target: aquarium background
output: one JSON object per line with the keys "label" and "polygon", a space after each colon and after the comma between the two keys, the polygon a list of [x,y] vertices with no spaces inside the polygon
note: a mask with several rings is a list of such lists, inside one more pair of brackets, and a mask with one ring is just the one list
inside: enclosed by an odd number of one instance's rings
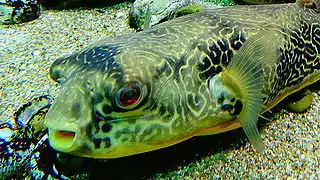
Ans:
{"label": "aquarium background", "polygon": [[[58,154],[47,145],[45,132],[41,125],[41,112],[31,121],[39,119],[40,124],[27,124],[30,116],[26,114],[21,118],[17,119],[18,114],[32,112],[28,108],[20,110],[27,102],[39,103],[34,98],[46,96],[55,97],[61,86],[51,80],[48,74],[49,67],[57,58],[77,51],[101,39],[134,32],[134,29],[129,28],[127,21],[131,3],[126,3],[119,6],[115,6],[107,8],[86,8],[63,10],[43,10],[39,18],[27,23],[11,25],[0,25],[0,163],[0,179],[19,179],[32,178],[39,179],[47,177],[51,179],[95,179],[103,177],[111,179],[250,179],[280,179],[284,178],[315,179],[320,176],[320,93],[317,87],[313,93],[314,101],[311,107],[305,113],[293,113],[276,110],[267,116],[273,121],[261,120],[259,125],[266,148],[264,153],[257,153],[248,142],[241,129],[213,136],[197,137],[169,148],[134,156],[111,160],[95,160],[70,156],[63,154]],[[43,99],[40,103],[51,103]]]}

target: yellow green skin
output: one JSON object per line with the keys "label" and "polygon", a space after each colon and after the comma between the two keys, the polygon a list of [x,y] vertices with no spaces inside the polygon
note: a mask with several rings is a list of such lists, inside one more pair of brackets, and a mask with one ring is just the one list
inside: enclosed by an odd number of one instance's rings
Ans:
{"label": "yellow green skin", "polygon": [[[222,97],[212,93],[208,86],[210,79],[226,69],[229,63],[245,41],[258,33],[269,29],[279,32],[284,45],[278,49],[279,57],[276,62],[262,69],[265,75],[262,92],[266,94],[264,101],[264,107],[261,113],[271,108],[287,96],[319,80],[320,74],[320,45],[320,16],[318,12],[299,4],[280,4],[282,5],[226,7],[181,17],[158,25],[147,31],[107,39],[99,42],[73,55],[61,58],[55,61],[50,70],[51,77],[62,85],[62,89],[46,116],[44,122],[49,131],[49,143],[56,150],[75,155],[94,158],[116,158],[145,152],[169,146],[185,140],[193,136],[214,134],[238,128],[240,124],[236,117],[242,110],[241,105],[247,102],[235,101],[226,102]],[[119,94],[124,88],[128,89],[133,84],[139,87],[141,94],[135,105],[125,108],[117,103]],[[225,94],[226,90],[222,90],[221,94]],[[304,57],[299,60],[295,57]]]}

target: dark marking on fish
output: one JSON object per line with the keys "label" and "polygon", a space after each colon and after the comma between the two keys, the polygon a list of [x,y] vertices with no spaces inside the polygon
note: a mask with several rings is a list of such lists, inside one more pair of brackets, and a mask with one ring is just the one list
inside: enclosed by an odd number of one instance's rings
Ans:
{"label": "dark marking on fish", "polygon": [[301,27],[292,31],[288,36],[288,43],[284,47],[279,49],[280,56],[279,57],[279,62],[276,68],[277,79],[275,83],[274,87],[267,100],[272,100],[276,98],[279,92],[286,87],[295,86],[301,83],[308,75],[316,70],[320,70],[320,58],[317,57],[317,54],[319,54],[318,49],[320,49],[320,24],[308,24],[301,22]]}
{"label": "dark marking on fish", "polygon": [[180,72],[181,68],[186,64],[186,60],[187,54],[183,54],[178,61],[176,61],[168,57],[165,57],[165,58],[173,70],[173,78],[178,82],[180,82],[180,77],[181,79]]}
{"label": "dark marking on fish", "polygon": [[109,123],[105,123],[101,126],[101,130],[105,133],[107,133],[111,131],[112,127],[113,126]]}
{"label": "dark marking on fish", "polygon": [[241,46],[242,46],[246,39],[246,36],[244,32],[239,30],[240,29],[235,28],[235,32],[231,35],[230,39],[229,39],[231,47],[234,50],[239,50]]}
{"label": "dark marking on fish", "polygon": [[234,112],[230,115],[235,115],[233,116],[239,115],[242,110],[243,106],[242,102],[240,100],[236,100],[234,106]]}
{"label": "dark marking on fish", "polygon": [[95,149],[99,149],[101,145],[102,140],[99,138],[93,138],[92,141],[94,143]]}
{"label": "dark marking on fish", "polygon": [[222,39],[217,41],[217,43],[221,51],[224,52],[228,50],[229,48],[228,44],[228,40],[226,38],[222,38]]}
{"label": "dark marking on fish", "polygon": [[102,106],[102,110],[104,114],[110,114],[114,111],[113,110],[112,106],[108,105],[109,104],[105,104]]}
{"label": "dark marking on fish", "polygon": [[220,108],[225,111],[227,111],[231,112],[232,111],[234,107],[232,105],[228,104],[223,104]]}
{"label": "dark marking on fish", "polygon": [[97,93],[97,91],[95,94],[91,99],[92,104],[97,104],[103,101],[104,99],[104,98],[101,93]]}
{"label": "dark marking on fish", "polygon": [[191,109],[200,110],[202,106],[201,107],[201,103],[199,103],[199,97],[196,97],[199,95],[195,94],[187,94],[187,100],[188,104],[193,108]]}
{"label": "dark marking on fish", "polygon": [[100,69],[105,71],[106,72],[111,72],[116,71],[118,70],[120,66],[117,60],[114,56],[115,56],[120,53],[119,46],[117,45],[104,45],[100,46],[97,46],[92,48],[88,50],[86,50],[78,54],[74,54],[68,59],[72,59],[76,61],[74,63],[85,68],[86,69]]}
{"label": "dark marking on fish", "polygon": [[[223,38],[212,44],[209,48],[209,51],[208,49],[204,43],[201,44],[197,46],[198,49],[208,55],[208,57],[204,57],[204,59],[197,64],[198,69],[200,72],[200,78],[203,79],[207,79],[221,72],[222,70],[222,66],[226,67],[233,56],[234,54],[233,50],[238,50],[242,45],[245,39],[245,37],[244,33],[240,33],[238,32],[231,36],[229,39]],[[228,41],[229,43],[230,41],[231,47],[230,48]]]}
{"label": "dark marking on fish", "polygon": [[105,142],[105,144],[104,148],[110,148],[111,146],[111,141],[110,137],[106,137],[103,139],[101,140]]}
{"label": "dark marking on fish", "polygon": [[71,112],[73,117],[75,117],[75,119],[79,119],[81,115],[81,104],[78,102],[74,102],[72,105]]}
{"label": "dark marking on fish", "polygon": [[222,67],[220,66],[214,66],[210,67],[210,69],[204,72],[199,74],[201,79],[207,79],[209,77],[215,76],[215,75],[220,73],[222,71]]}
{"label": "dark marking on fish", "polygon": [[159,113],[160,115],[164,115],[166,112],[167,111],[167,107],[163,105],[161,105],[159,109]]}
{"label": "dark marking on fish", "polygon": [[206,57],[203,59],[203,63],[199,62],[197,65],[199,71],[203,71],[210,67],[210,61],[208,57]]}

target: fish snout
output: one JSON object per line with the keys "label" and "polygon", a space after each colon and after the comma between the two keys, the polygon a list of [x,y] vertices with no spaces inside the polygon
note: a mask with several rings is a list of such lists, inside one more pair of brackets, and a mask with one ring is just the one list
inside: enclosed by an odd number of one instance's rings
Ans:
{"label": "fish snout", "polygon": [[50,108],[44,120],[44,125],[48,128],[49,134],[49,142],[51,147],[59,151],[68,153],[69,152],[74,151],[84,146],[84,140],[86,136],[86,132],[85,130],[90,123],[92,119],[92,104],[91,102],[84,92],[75,87],[69,88],[67,87],[57,96],[53,104]]}

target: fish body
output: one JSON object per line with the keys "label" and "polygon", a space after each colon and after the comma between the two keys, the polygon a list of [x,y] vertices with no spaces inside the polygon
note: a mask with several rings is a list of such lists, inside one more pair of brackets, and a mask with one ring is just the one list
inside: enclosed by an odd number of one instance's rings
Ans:
{"label": "fish body", "polygon": [[[243,115],[245,110],[251,107],[251,95],[256,92],[262,96],[255,96],[259,107],[255,112],[255,116],[271,108],[289,95],[319,80],[320,76],[320,13],[315,9],[307,8],[300,4],[280,4],[276,5],[238,6],[215,9],[208,9],[203,12],[177,18],[155,26],[147,31],[106,39],[96,43],[77,53],[56,60],[51,67],[50,72],[51,77],[62,85],[62,89],[46,116],[44,122],[49,131],[49,140],[52,147],[60,151],[80,156],[96,158],[116,158],[145,152],[173,145],[194,136],[220,133],[247,125],[246,120],[254,116]],[[247,62],[248,67],[256,68],[259,73],[247,73],[250,77],[260,76],[253,80],[261,82],[252,93],[248,88],[243,88],[248,81],[241,73],[246,68],[238,68],[243,62]],[[258,43],[262,50],[257,61],[243,59],[241,55],[255,51],[251,43]],[[268,49],[273,53],[270,60],[264,55]],[[257,129],[252,133],[244,128],[251,142],[250,134],[256,136]],[[230,88],[228,84],[238,84],[240,91],[234,86]],[[266,40],[273,45],[264,47]],[[237,68],[242,71],[232,74]],[[230,83],[226,83],[230,74]],[[236,79],[238,73],[240,81]]]}

